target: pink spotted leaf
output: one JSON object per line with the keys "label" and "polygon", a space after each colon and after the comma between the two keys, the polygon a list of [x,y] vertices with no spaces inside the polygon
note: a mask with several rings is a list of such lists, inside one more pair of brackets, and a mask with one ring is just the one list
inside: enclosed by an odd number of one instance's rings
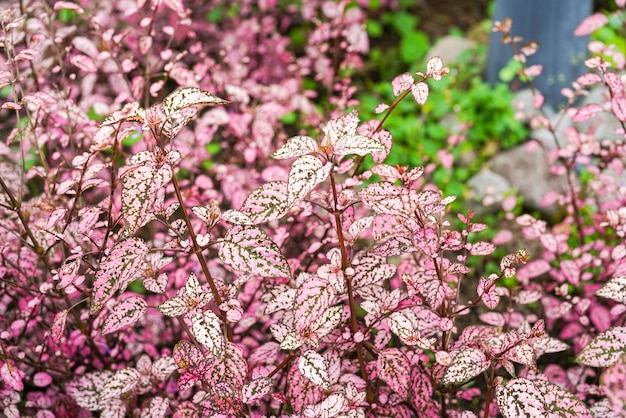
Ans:
{"label": "pink spotted leaf", "polygon": [[226,211],[222,213],[221,219],[226,222],[233,224],[240,225],[254,225],[254,223],[250,217],[246,214],[240,211],[231,209]]}
{"label": "pink spotted leaf", "polygon": [[580,108],[575,114],[572,119],[575,122],[583,122],[589,120],[593,118],[602,112],[602,107],[594,103],[590,103]]}
{"label": "pink spotted leaf", "polygon": [[626,354],[626,327],[620,326],[611,328],[599,334],[587,345],[583,349],[576,359],[577,362],[593,367],[608,367],[616,363],[622,355]]}
{"label": "pink spotted leaf", "polygon": [[217,202],[213,201],[209,205],[203,206],[198,206],[192,207],[192,211],[195,215],[206,223],[209,228],[211,228],[217,224],[222,217],[222,214]]}
{"label": "pink spotted leaf", "polygon": [[378,376],[384,381],[397,393],[403,398],[407,397],[410,382],[409,377],[410,371],[409,362],[406,356],[397,348],[388,348],[380,351],[376,364]]}
{"label": "pink spotted leaf", "polygon": [[135,323],[142,318],[147,308],[147,303],[142,297],[136,296],[131,296],[117,303],[111,310],[104,322],[102,331],[104,335],[114,332],[127,326]]}
{"label": "pink spotted leaf", "polygon": [[24,385],[23,380],[26,375],[23,371],[16,366],[13,360],[6,360],[0,368],[0,377],[6,386],[18,392],[24,390]]}
{"label": "pink spotted leaf", "polygon": [[250,217],[255,224],[265,223],[283,217],[286,213],[288,209],[287,200],[287,183],[280,181],[274,181],[266,183],[252,191],[245,200],[242,206],[241,211]]}
{"label": "pink spotted leaf", "polygon": [[446,291],[447,285],[442,282],[437,276],[436,274],[430,274],[433,272],[427,272],[423,273],[420,273],[414,276],[413,281],[416,288],[420,294],[424,296],[432,309],[437,309],[441,304],[446,296],[447,290]]}
{"label": "pink spotted leaf", "polygon": [[334,330],[338,326],[341,321],[343,312],[343,308],[340,304],[336,306],[333,306],[327,309],[312,323],[310,328],[315,334],[317,338],[322,338],[327,335]]}
{"label": "pink spotted leaf", "polygon": [[581,21],[574,31],[574,36],[587,36],[609,23],[607,16],[603,14],[598,12],[591,15]]}
{"label": "pink spotted leaf", "polygon": [[221,260],[232,268],[237,271],[251,274],[263,277],[290,277],[291,275],[289,266],[277,245],[271,240],[263,230],[254,226],[246,226],[236,225],[229,229],[221,244],[218,255]]}
{"label": "pink spotted leaf", "polygon": [[330,383],[328,371],[328,362],[323,356],[313,350],[309,350],[302,354],[298,360],[298,367],[302,375],[324,390],[328,390],[330,387]]}
{"label": "pink spotted leaf", "polygon": [[300,157],[293,163],[289,174],[287,190],[287,206],[290,207],[304,199],[312,189],[328,177],[331,167],[330,163],[325,164],[317,157],[310,155],[305,155]]}
{"label": "pink spotted leaf", "polygon": [[441,382],[445,385],[462,383],[473,379],[489,367],[489,361],[485,355],[481,350],[474,348],[465,348],[455,353],[451,363],[446,369],[443,375]]}
{"label": "pink spotted leaf", "polygon": [[173,357],[168,356],[157,359],[152,365],[151,368],[151,375],[157,379],[161,381],[165,381],[177,368],[176,364]]}
{"label": "pink spotted leaf", "polygon": [[168,398],[160,397],[161,396],[156,396],[151,399],[147,408],[141,411],[141,418],[165,418],[167,411],[170,402]]}
{"label": "pink spotted leaf", "polygon": [[388,319],[389,329],[405,343],[409,345],[415,345],[420,336],[418,329],[419,323],[419,319],[415,313],[411,310],[405,309],[404,310],[395,312],[390,315]]}
{"label": "pink spotted leaf", "polygon": [[346,135],[336,141],[334,145],[334,155],[340,156],[344,156],[353,154],[363,156],[370,154],[385,152],[386,151],[386,147],[378,141],[372,138],[354,133],[356,134]]}
{"label": "pink spotted leaf", "polygon": [[69,383],[66,388],[66,393],[71,396],[80,407],[90,411],[97,411],[103,409],[108,402],[107,398],[103,396],[103,389],[107,381],[113,376],[113,372],[109,371],[100,371],[98,372],[92,372],[76,378]]}
{"label": "pink spotted leaf", "polygon": [[496,385],[496,398],[500,411],[505,418],[511,418],[547,416],[544,394],[532,381],[522,378],[516,378],[508,381],[506,385]]}
{"label": "pink spotted leaf", "polygon": [[179,373],[178,385],[181,390],[190,389],[202,377],[207,374],[210,370],[213,359],[202,352],[194,345],[187,341],[180,341],[174,348],[173,357]]}
{"label": "pink spotted leaf", "polygon": [[257,400],[270,393],[273,388],[274,383],[272,379],[268,377],[262,377],[251,380],[245,384],[242,390],[243,398],[243,402],[247,404],[253,403]]}
{"label": "pink spotted leaf", "polygon": [[306,329],[330,307],[336,294],[335,289],[325,281],[315,277],[308,279],[300,288],[295,303],[296,331],[301,332]]}
{"label": "pink spotted leaf", "polygon": [[411,91],[417,103],[421,105],[424,105],[428,97],[429,93],[429,85],[424,82],[419,82],[411,86]]}
{"label": "pink spotted leaf", "polygon": [[268,290],[261,298],[261,301],[267,303],[265,310],[265,313],[268,315],[277,311],[282,310],[291,309],[296,299],[297,289],[295,288],[291,288],[286,285],[278,285]]}
{"label": "pink spotted leaf", "polygon": [[[610,89],[611,93],[612,93],[612,97],[624,97],[624,84],[620,76],[614,72],[608,72],[604,74],[604,80]],[[600,78],[597,74],[593,73],[589,73],[588,75],[595,75]]]}
{"label": "pink spotted leaf", "polygon": [[341,413],[347,411],[347,404],[345,395],[341,393],[333,393],[321,402],[318,404],[308,406],[303,412],[303,416],[306,417],[339,417],[343,415]]}
{"label": "pink spotted leaf", "polygon": [[67,318],[68,310],[62,310],[57,313],[54,318],[50,332],[51,332],[51,337],[54,342],[58,343],[63,336]]}
{"label": "pink spotted leaf", "polygon": [[124,232],[126,236],[133,236],[138,229],[154,219],[153,209],[154,209],[158,191],[171,179],[171,170],[169,166],[159,167],[152,164],[138,164],[125,172],[122,181],[122,211],[124,216],[125,224]]}
{"label": "pink spotted leaf", "polygon": [[621,276],[613,277],[598,290],[594,293],[598,296],[614,300],[620,302],[626,302],[626,274]]}
{"label": "pink spotted leaf", "polygon": [[374,255],[368,255],[362,257],[355,261],[354,270],[355,272],[352,279],[354,287],[357,291],[361,287],[384,282],[392,278],[395,274],[397,269],[394,264],[387,263],[385,258]]}
{"label": "pink spotted leaf", "polygon": [[295,136],[288,139],[283,146],[274,152],[270,157],[277,159],[285,159],[294,157],[298,157],[319,152],[317,141],[310,137],[306,136]]}
{"label": "pink spotted leaf", "polygon": [[410,192],[406,188],[395,185],[389,182],[377,182],[369,185],[359,192],[359,196],[365,204],[378,213],[390,215],[410,216],[415,207],[411,200]]}
{"label": "pink spotted leaf", "polygon": [[205,347],[216,357],[220,357],[224,349],[224,339],[221,328],[221,322],[215,313],[209,310],[206,311],[194,313],[191,320],[192,324],[192,331],[197,341]]}
{"label": "pink spotted leaf", "polygon": [[613,113],[618,120],[622,122],[626,122],[626,97],[621,96],[611,98],[612,109]]}
{"label": "pink spotted leaf", "polygon": [[544,380],[537,379],[533,382],[537,389],[544,395],[544,399],[546,410],[555,416],[566,418],[594,418],[595,416],[587,406],[571,392],[554,383]]}
{"label": "pink spotted leaf", "polygon": [[493,278],[491,277],[489,278],[481,278],[478,285],[477,290],[478,295],[480,296],[482,301],[488,308],[493,309],[498,305],[500,298],[497,292],[497,288],[494,284]]}
{"label": "pink spotted leaf", "polygon": [[91,301],[90,314],[93,315],[100,311],[103,305],[118,291],[123,292],[126,288],[139,274],[145,262],[146,256],[148,252],[148,248],[142,240],[135,238],[128,238],[119,242],[112,248],[107,257],[100,265],[100,269],[96,272],[94,286]]}
{"label": "pink spotted leaf", "polygon": [[138,385],[141,374],[134,368],[128,367],[123,369],[116,371],[111,378],[109,378],[102,389],[101,397],[105,399],[115,398],[130,391]]}
{"label": "pink spotted leaf", "polygon": [[395,77],[392,81],[393,94],[396,96],[405,91],[410,89],[413,85],[415,81],[413,75],[409,73],[405,73]]}
{"label": "pink spotted leaf", "polygon": [[294,364],[289,371],[288,376],[288,380],[291,384],[287,388],[286,394],[296,413],[301,413],[307,405],[319,403],[323,399],[324,395],[323,391],[320,386],[314,383],[300,372],[298,364]]}

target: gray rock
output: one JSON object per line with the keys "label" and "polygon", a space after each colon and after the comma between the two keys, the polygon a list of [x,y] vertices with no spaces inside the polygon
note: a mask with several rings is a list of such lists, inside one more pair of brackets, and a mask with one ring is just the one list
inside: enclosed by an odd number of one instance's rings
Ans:
{"label": "gray rock", "polygon": [[474,48],[477,44],[473,41],[460,37],[448,35],[441,38],[431,49],[428,54],[429,57],[438,56],[443,60],[444,65],[447,65],[452,62],[456,62],[464,51]]}
{"label": "gray rock", "polygon": [[468,203],[471,210],[475,211],[477,215],[481,216],[487,213],[494,213],[499,210],[499,206],[495,205],[489,206],[484,206],[483,201],[486,196],[493,196],[496,202],[500,202],[503,198],[505,193],[509,191],[513,188],[512,184],[503,176],[487,168],[483,168],[468,181]]}
{"label": "gray rock", "polygon": [[490,168],[495,172],[505,177],[524,199],[525,204],[530,208],[551,216],[557,213],[558,209],[555,205],[548,207],[542,207],[541,202],[545,194],[550,190],[561,192],[567,188],[567,182],[564,176],[553,176],[549,171],[546,161],[545,151],[539,147],[535,148],[533,152],[528,154],[525,143],[513,149],[501,152],[490,161]]}

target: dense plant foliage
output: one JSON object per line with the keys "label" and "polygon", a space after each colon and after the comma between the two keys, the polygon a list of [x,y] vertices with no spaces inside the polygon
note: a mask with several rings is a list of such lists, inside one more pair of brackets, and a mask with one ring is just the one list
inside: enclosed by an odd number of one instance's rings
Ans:
{"label": "dense plant foliage", "polygon": [[[416,73],[402,73],[389,80],[392,96],[370,109],[376,117],[359,120],[356,76],[368,54],[367,1],[199,1],[49,2],[34,0],[0,6],[3,56],[0,73],[3,100],[0,127],[5,137],[0,148],[0,406],[7,417],[141,416],[282,417],[426,417],[518,416],[616,417],[625,410],[626,192],[623,179],[626,108],[623,79],[624,55],[610,45],[594,43],[588,71],[565,93],[570,100],[557,121],[569,119],[574,123],[559,136],[559,126],[542,111],[542,94],[534,91],[531,128],[545,127],[555,138],[547,162],[555,176],[564,176],[566,188],[547,195],[544,203],[561,205],[566,217],[556,226],[526,214],[515,218],[526,241],[537,241],[534,255],[522,248],[499,259],[498,272],[486,275],[470,268],[504,242],[517,239],[510,231],[499,231],[493,243],[472,238],[487,227],[471,211],[452,213],[453,200],[429,181],[437,163],[451,168],[462,133],[453,134],[426,168],[386,164],[395,132],[387,130],[390,115],[410,102],[416,114],[450,72],[439,57],[428,57]],[[495,25],[515,51],[522,77],[530,83],[541,68],[523,66],[536,45],[519,43],[508,20]],[[607,15],[595,14],[580,24],[577,35],[588,34],[608,23]],[[603,93],[598,102],[578,104],[593,86]],[[611,137],[597,137],[599,125],[614,124]],[[380,2],[377,7],[393,10],[394,2]],[[449,218],[456,217],[464,227],[456,230]],[[611,19],[625,19],[621,8]]]}

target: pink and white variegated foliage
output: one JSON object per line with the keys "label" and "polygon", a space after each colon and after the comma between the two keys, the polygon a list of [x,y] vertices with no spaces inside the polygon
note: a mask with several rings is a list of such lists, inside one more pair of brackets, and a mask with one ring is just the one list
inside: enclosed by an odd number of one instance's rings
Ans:
{"label": "pink and white variegated foliage", "polygon": [[[554,200],[565,206],[569,217],[555,227],[526,215],[517,218],[527,238],[541,241],[543,253],[530,255],[523,248],[500,259],[498,272],[484,275],[470,268],[472,258],[489,258],[496,246],[472,237],[486,228],[471,212],[456,215],[464,228],[453,229],[447,204],[454,200],[426,181],[423,168],[385,165],[393,140],[383,123],[403,99],[413,97],[420,106],[428,100],[429,86],[450,72],[438,56],[428,59],[424,73],[398,75],[390,84],[396,100],[376,107],[383,119],[360,122],[350,72],[360,68],[369,43],[363,27],[366,9],[346,1],[307,1],[298,7],[274,1],[204,1],[44,2],[36,0],[0,7],[3,55],[0,84],[7,92],[0,123],[9,136],[0,146],[0,407],[4,416],[206,417],[361,417],[534,416],[613,417],[623,401],[626,334],[623,322],[626,291],[624,188],[619,186],[620,160],[625,155],[622,142],[597,142],[590,132],[568,132],[568,144],[557,149],[552,167],[570,178],[570,188]],[[619,56],[615,55],[616,71],[600,58],[589,62],[595,72],[580,79],[566,113],[580,120],[614,117],[623,125],[623,86]],[[304,54],[291,53],[283,29],[302,21],[312,24]],[[589,84],[602,82],[607,86],[606,102],[576,110],[572,101]],[[321,112],[314,105],[314,92],[304,92],[302,79],[309,76],[333,96]],[[302,116],[302,131],[287,135],[280,118],[294,111]],[[595,177],[583,195],[573,164],[583,162]],[[578,365],[548,355],[573,350]],[[581,25],[581,32],[600,25],[597,17]],[[520,287],[511,289],[500,284],[516,276]],[[219,144],[222,152],[211,157],[207,144]],[[220,22],[205,17],[217,10],[224,14]],[[363,170],[366,157],[375,165]],[[498,26],[508,35],[510,23]],[[539,113],[533,124],[546,123]],[[535,309],[540,301],[546,315]]]}

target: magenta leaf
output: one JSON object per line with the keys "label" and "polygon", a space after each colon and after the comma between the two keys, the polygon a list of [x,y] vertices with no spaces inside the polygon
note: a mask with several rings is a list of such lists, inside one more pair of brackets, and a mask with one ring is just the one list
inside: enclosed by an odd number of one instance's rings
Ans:
{"label": "magenta leaf", "polygon": [[328,361],[321,355],[313,350],[309,350],[300,356],[298,363],[298,367],[302,375],[324,390],[329,390],[331,382],[330,384],[328,369]]}
{"label": "magenta leaf", "polygon": [[100,269],[96,272],[94,286],[92,293],[90,313],[92,315],[96,314],[113,295],[117,291],[123,292],[126,288],[139,274],[145,262],[146,256],[148,252],[148,248],[142,240],[135,238],[129,238],[121,241],[114,245],[107,257],[100,265]]}
{"label": "magenta leaf", "polygon": [[544,396],[544,403],[546,410],[555,416],[566,418],[594,418],[595,416],[585,404],[572,393],[558,385],[545,380],[535,380],[533,382],[536,387]]}
{"label": "magenta leaf", "polygon": [[380,351],[376,365],[379,377],[383,380],[397,393],[403,398],[407,398],[410,381],[409,378],[410,371],[409,362],[405,355],[398,348],[388,348]]}
{"label": "magenta leaf", "polygon": [[486,356],[481,350],[474,348],[465,348],[455,353],[452,361],[445,371],[441,381],[445,385],[462,383],[471,380],[488,368],[490,363]]}
{"label": "magenta leaf", "polygon": [[249,216],[255,224],[263,223],[283,217],[286,213],[288,209],[287,200],[287,183],[280,181],[274,181],[266,183],[252,191],[245,200],[242,206],[241,211]]}
{"label": "magenta leaf", "polygon": [[511,379],[506,385],[496,385],[496,397],[500,411],[505,418],[534,417],[540,417],[548,416],[545,406],[545,401],[543,391],[539,390],[532,381],[521,378]]}
{"label": "magenta leaf", "polygon": [[110,379],[109,378],[102,389],[101,397],[106,399],[119,397],[119,396],[132,390],[139,382],[141,375],[135,368],[128,367],[117,371],[113,375]]}
{"label": "magenta leaf", "polygon": [[606,283],[600,289],[595,292],[596,295],[602,297],[615,300],[619,302],[626,302],[626,276],[618,276],[612,278]]}
{"label": "magenta leaf", "polygon": [[224,339],[222,333],[220,320],[214,312],[208,310],[203,313],[199,312],[194,313],[191,320],[192,324],[192,331],[197,341],[205,347],[217,357],[221,357],[224,347]]}
{"label": "magenta leaf", "polygon": [[268,377],[261,377],[252,380],[245,384],[242,390],[243,398],[243,403],[250,404],[261,398],[267,394],[270,393],[273,388],[273,380]]}
{"label": "magenta leaf", "polygon": [[103,409],[109,400],[102,396],[102,390],[106,382],[113,376],[113,372],[109,371],[101,371],[99,372],[92,372],[79,377],[69,383],[66,387],[66,391],[80,407],[90,411],[95,411]]}
{"label": "magenta leaf", "polygon": [[583,349],[576,359],[577,362],[593,367],[608,367],[616,363],[620,357],[626,353],[626,327],[614,327],[607,330],[598,335],[587,345]]}
{"label": "magenta leaf", "polygon": [[290,207],[304,199],[312,189],[327,178],[332,167],[330,163],[324,165],[320,159],[311,155],[305,155],[300,157],[293,163],[289,174],[287,196],[287,206]]}
{"label": "magenta leaf", "polygon": [[221,244],[218,256],[225,263],[238,272],[243,272],[263,277],[291,277],[291,272],[287,262],[277,246],[267,235],[262,229],[252,226],[245,226],[235,225],[228,231]]}
{"label": "magenta leaf", "polygon": [[147,308],[147,304],[143,298],[138,296],[131,296],[117,303],[111,310],[111,311],[103,323],[103,335],[111,333],[123,328],[136,322],[143,316]]}
{"label": "magenta leaf", "polygon": [[285,159],[294,157],[298,157],[319,152],[319,148],[317,143],[313,138],[306,136],[295,136],[288,139],[283,146],[274,152],[270,157],[277,159]]}

